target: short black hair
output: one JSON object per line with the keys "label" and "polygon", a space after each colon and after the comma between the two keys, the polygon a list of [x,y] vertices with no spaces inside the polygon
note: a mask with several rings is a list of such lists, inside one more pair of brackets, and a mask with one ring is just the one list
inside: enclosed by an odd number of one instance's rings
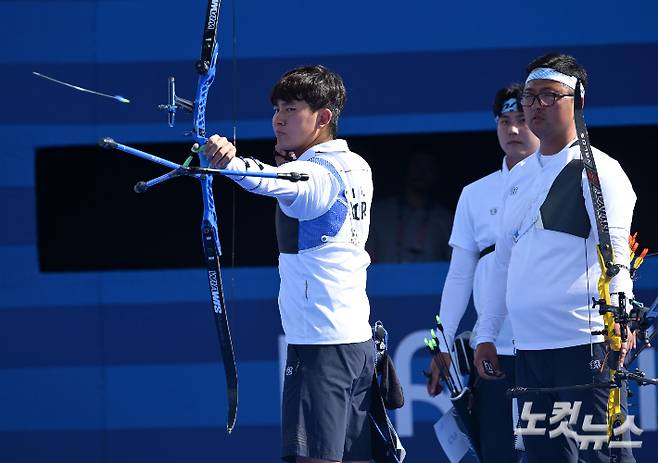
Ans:
{"label": "short black hair", "polygon": [[554,52],[550,52],[535,59],[527,66],[526,70],[528,76],[535,68],[550,68],[569,76],[576,77],[581,83],[586,90],[587,86],[587,74],[585,70],[576,60],[573,56]]}
{"label": "short black hair", "polygon": [[296,100],[305,101],[314,112],[325,107],[332,111],[332,119],[330,123],[331,136],[336,137],[338,119],[346,101],[346,92],[341,76],[321,65],[307,65],[287,71],[273,87],[270,98],[272,104],[276,105],[278,101],[290,102]]}
{"label": "short black hair", "polygon": [[506,101],[512,98],[517,99],[519,110],[521,110],[520,100],[523,90],[523,86],[519,83],[512,83],[498,90],[495,95],[492,108],[493,113],[495,117],[500,117],[503,105]]}

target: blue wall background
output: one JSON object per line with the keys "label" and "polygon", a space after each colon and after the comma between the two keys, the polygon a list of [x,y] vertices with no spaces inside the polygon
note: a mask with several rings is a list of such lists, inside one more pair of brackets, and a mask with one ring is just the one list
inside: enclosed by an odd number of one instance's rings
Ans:
{"label": "blue wall background", "polygon": [[[169,130],[154,106],[165,101],[167,75],[176,75],[179,94],[192,96],[196,80],[191,66],[198,56],[205,1],[52,1],[0,2],[0,74],[4,92],[0,124],[0,327],[0,460],[10,462],[62,461],[114,462],[173,461],[277,461],[279,428],[280,323],[276,306],[277,272],[273,268],[227,269],[225,279],[241,384],[238,428],[230,438],[223,432],[226,406],[223,373],[206,298],[205,279],[201,270],[47,274],[39,273],[36,244],[34,165],[36,147],[87,145],[108,134],[126,143],[179,141],[187,123]],[[525,64],[537,54],[556,49],[574,53],[590,72],[587,115],[589,126],[658,124],[658,94],[647,85],[658,72],[658,3],[646,1],[622,9],[618,2],[582,1],[573,10],[529,2],[412,2],[336,0],[328,4],[289,0],[224,2],[221,19],[219,76],[210,94],[208,127],[229,135],[237,118],[238,139],[270,137],[268,92],[273,81],[290,66],[319,61],[342,73],[351,95],[340,127],[343,135],[380,134],[494,129],[488,108],[492,93],[501,85],[522,78]],[[410,403],[394,416],[409,450],[409,462],[442,458],[431,427],[445,405],[445,399],[427,400],[420,371],[427,361],[416,349],[438,306],[446,264],[375,266],[368,276],[374,316],[392,325],[392,345]],[[637,397],[645,456],[658,451],[656,389],[644,388]],[[134,100],[128,106],[82,94],[33,77],[32,70]],[[646,262],[638,294],[650,303],[658,289],[658,261]],[[641,366],[655,376],[656,362],[652,351],[643,355]],[[238,73],[232,72],[233,13],[237,40],[235,55]]]}

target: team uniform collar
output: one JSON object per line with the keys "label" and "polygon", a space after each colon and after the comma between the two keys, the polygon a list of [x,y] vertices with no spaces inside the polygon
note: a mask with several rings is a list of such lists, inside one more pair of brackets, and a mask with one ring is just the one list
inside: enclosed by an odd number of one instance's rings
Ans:
{"label": "team uniform collar", "polygon": [[[552,164],[554,160],[558,159],[558,158],[563,160],[558,163],[564,165],[579,155],[579,152],[577,143],[577,139],[573,139],[562,148],[559,152],[549,156],[543,154],[538,150],[536,154],[536,157],[542,167]],[[576,148],[575,150],[572,148]]]}
{"label": "team uniform collar", "polygon": [[503,176],[505,176],[509,174],[510,170],[507,165],[507,156],[504,156],[502,162],[502,166],[501,171]]}
{"label": "team uniform collar", "polygon": [[510,172],[516,168],[521,166],[525,164],[530,161],[531,161],[532,158],[535,153],[533,153],[533,155],[530,155],[516,163],[512,168],[511,171],[507,165],[507,156],[504,156],[502,162],[501,172],[503,176],[504,177],[510,174]]}
{"label": "team uniform collar", "polygon": [[305,151],[298,159],[301,160],[308,160],[314,156],[317,153],[344,152],[349,151],[349,149],[346,141],[342,139],[333,139],[320,144],[314,146]]}

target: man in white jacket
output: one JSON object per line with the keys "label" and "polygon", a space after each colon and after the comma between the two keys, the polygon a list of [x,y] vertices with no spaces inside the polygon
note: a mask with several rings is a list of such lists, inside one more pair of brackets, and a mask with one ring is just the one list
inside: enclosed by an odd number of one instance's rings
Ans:
{"label": "man in white jacket", "polygon": [[364,159],[350,151],[346,142],[336,138],[337,121],[345,101],[345,90],[341,77],[322,66],[306,66],[289,71],[275,84],[271,96],[274,112],[272,123],[277,142],[275,149],[276,167],[235,156],[235,147],[223,137],[211,136],[204,152],[211,161],[209,165],[238,171],[297,172],[308,174],[308,181],[292,182],[252,177],[236,178],[238,185],[254,193],[277,198],[276,222],[280,277],[279,308],[288,346],[283,395],[282,428],[282,456],[283,460],[310,463],[350,461],[367,462],[371,457],[370,421],[368,417],[374,368],[374,348],[369,321],[369,303],[366,293],[366,272],[370,259],[364,247],[368,237],[373,186],[371,169]]}
{"label": "man in white jacket", "polygon": [[[578,81],[586,91],[588,75],[572,56],[550,53],[534,60],[527,68],[528,75],[521,100],[528,125],[540,140],[539,150],[509,175],[504,191],[502,217],[494,255],[495,269],[487,282],[478,332],[475,362],[481,377],[491,380],[500,375],[494,340],[508,315],[511,323],[516,349],[516,384],[525,387],[548,387],[567,386],[609,380],[604,338],[591,332],[603,329],[602,319],[597,310],[590,308],[592,297],[598,297],[597,282],[601,271],[597,259],[598,235],[589,187],[583,168],[574,121],[574,92]],[[548,433],[561,423],[548,423],[556,402],[581,403],[577,420],[569,425],[573,432],[587,434],[583,426],[584,417],[591,415],[593,424],[606,424],[608,389],[562,391],[521,397],[519,408],[531,401],[531,413],[546,414],[546,421],[535,424],[546,431],[539,435],[523,435],[529,463],[544,462],[610,461],[610,448],[579,450],[577,441],[560,433],[551,437]],[[597,149],[593,149],[607,212],[610,236],[619,272],[610,285],[610,293],[632,297],[632,282],[628,271],[629,257],[628,237],[636,198],[630,182],[618,162]],[[634,462],[630,449],[624,449],[621,461]],[[494,375],[485,372],[486,360],[493,366]],[[590,370],[590,364],[604,366],[598,370]],[[528,421],[523,420],[522,427],[528,427]]]}

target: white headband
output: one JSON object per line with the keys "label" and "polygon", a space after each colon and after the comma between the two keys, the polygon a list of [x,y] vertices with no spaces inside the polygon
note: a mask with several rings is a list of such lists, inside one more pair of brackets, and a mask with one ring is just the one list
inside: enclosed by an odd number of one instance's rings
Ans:
{"label": "white headband", "polygon": [[[561,83],[574,90],[578,79],[575,77],[564,74],[552,68],[535,68],[528,76],[526,80],[526,84],[532,80],[552,80]],[[585,91],[581,82],[581,96],[584,97]]]}

